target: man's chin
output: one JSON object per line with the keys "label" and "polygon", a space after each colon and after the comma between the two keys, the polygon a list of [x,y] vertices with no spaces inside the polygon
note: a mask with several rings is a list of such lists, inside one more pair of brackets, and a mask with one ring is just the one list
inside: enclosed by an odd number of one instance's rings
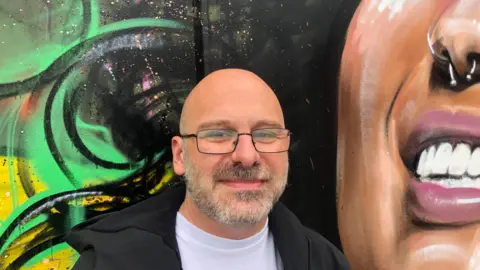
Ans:
{"label": "man's chin", "polygon": [[223,208],[225,223],[229,223],[233,225],[234,223],[243,224],[256,224],[264,219],[269,214],[273,204],[264,199],[265,200],[241,200],[235,199],[221,204],[225,205]]}
{"label": "man's chin", "polygon": [[229,203],[229,207],[233,213],[239,213],[239,214],[243,213],[245,214],[252,213],[251,215],[262,215],[268,214],[272,206],[272,203],[264,199],[262,200],[240,200],[236,199],[230,202]]}

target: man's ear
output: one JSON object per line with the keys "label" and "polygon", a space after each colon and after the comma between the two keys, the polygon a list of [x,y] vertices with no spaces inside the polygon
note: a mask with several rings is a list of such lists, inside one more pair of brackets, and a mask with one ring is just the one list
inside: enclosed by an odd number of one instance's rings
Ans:
{"label": "man's ear", "polygon": [[185,172],[183,156],[182,145],[183,141],[181,137],[177,136],[173,136],[171,143],[172,147],[173,162],[173,166],[174,170],[177,175],[183,175]]}

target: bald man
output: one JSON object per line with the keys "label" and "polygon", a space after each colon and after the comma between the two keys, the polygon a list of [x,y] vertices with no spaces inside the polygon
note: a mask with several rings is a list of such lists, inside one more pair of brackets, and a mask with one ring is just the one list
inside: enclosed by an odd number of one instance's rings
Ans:
{"label": "bald man", "polygon": [[265,82],[253,73],[237,69],[226,69],[217,71],[204,78],[191,92],[184,103],[180,123],[180,134],[172,139],[173,166],[176,174],[183,176],[184,181],[160,194],[121,211],[91,220],[73,229],[66,241],[82,255],[72,270],[102,269],[107,270],[133,269],[190,270],[254,270],[294,270],[349,269],[349,265],[342,253],[322,236],[303,226],[293,214],[278,201],[287,184],[290,132],[285,126],[282,109],[275,94]]}

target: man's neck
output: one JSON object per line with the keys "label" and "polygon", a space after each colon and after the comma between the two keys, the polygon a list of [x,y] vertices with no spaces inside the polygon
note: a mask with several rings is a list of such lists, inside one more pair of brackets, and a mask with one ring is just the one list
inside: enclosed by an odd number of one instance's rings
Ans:
{"label": "man's neck", "polygon": [[186,196],[185,200],[180,207],[179,212],[191,223],[200,229],[208,233],[219,237],[236,240],[243,239],[250,237],[261,231],[264,226],[267,219],[266,217],[261,219],[261,221],[255,224],[251,225],[240,225],[236,226],[232,225],[221,224],[214,220],[209,217],[198,208],[188,196]]}

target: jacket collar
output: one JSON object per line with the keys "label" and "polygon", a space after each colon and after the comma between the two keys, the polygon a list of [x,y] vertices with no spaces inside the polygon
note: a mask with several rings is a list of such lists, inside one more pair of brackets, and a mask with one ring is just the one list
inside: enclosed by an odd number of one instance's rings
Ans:
{"label": "jacket collar", "polygon": [[[169,187],[163,192],[133,206],[125,209],[108,217],[103,218],[88,226],[89,229],[97,231],[109,231],[132,227],[157,234],[163,238],[165,243],[177,252],[177,256],[179,256],[178,245],[176,238],[175,229],[176,216],[185,196],[186,188],[183,182],[178,182]],[[274,207],[269,216],[269,228],[273,234],[275,245],[281,257],[285,270],[309,270],[310,250],[310,239],[306,236],[304,228],[298,219],[279,201]],[[126,219],[125,214],[131,217]]]}
{"label": "jacket collar", "polygon": [[269,226],[274,238],[275,245],[281,257],[285,270],[310,270],[310,240],[305,233],[305,229],[298,219],[282,203],[278,202],[274,207],[269,217]]}

